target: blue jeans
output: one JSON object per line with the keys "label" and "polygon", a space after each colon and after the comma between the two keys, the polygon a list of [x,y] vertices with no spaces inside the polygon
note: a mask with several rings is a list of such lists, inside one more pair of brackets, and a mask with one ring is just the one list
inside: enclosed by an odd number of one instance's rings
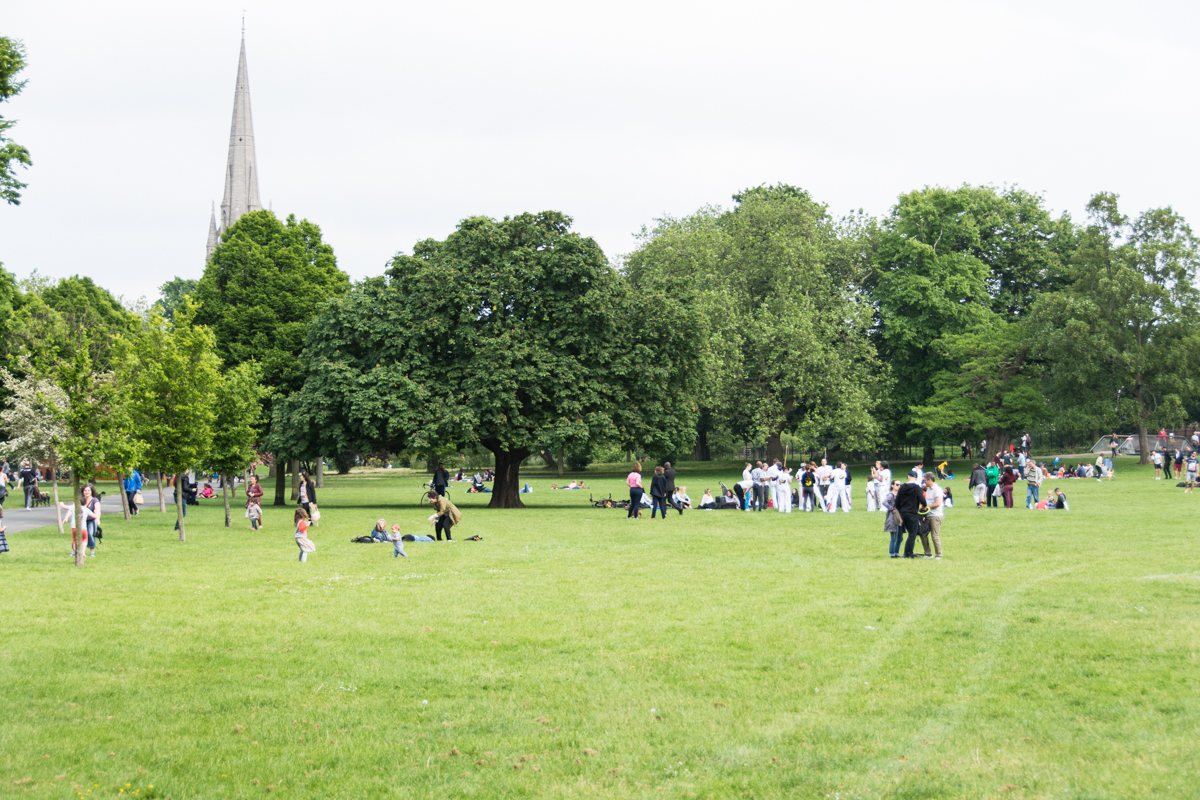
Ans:
{"label": "blue jeans", "polygon": [[889,556],[898,556],[900,552],[903,538],[903,531],[899,529],[890,533]]}
{"label": "blue jeans", "polygon": [[1027,502],[1026,500],[1027,509],[1039,502],[1039,487],[1033,484],[1028,484],[1027,487]]}
{"label": "blue jeans", "polygon": [[627,518],[632,517],[636,518],[640,516],[641,503],[644,492],[643,487],[630,487],[630,505],[628,511]]}
{"label": "blue jeans", "polygon": [[[187,511],[187,505],[185,501],[182,508],[182,516],[186,519]],[[177,519],[174,530],[179,530],[179,523]],[[177,504],[180,499],[177,495],[176,501],[177,499]]]}
{"label": "blue jeans", "polygon": [[95,519],[88,519],[85,523],[86,535],[87,539],[86,543],[88,549],[95,550],[96,546],[96,542],[95,535],[97,523]]}

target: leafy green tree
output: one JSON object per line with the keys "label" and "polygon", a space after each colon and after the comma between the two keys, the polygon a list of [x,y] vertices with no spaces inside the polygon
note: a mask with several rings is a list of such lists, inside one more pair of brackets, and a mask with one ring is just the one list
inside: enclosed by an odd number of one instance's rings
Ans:
{"label": "leafy green tree", "polygon": [[[28,149],[10,140],[7,133],[17,122],[0,116],[0,198],[12,205],[20,205],[20,191],[27,185],[17,180],[14,165],[20,165],[26,169],[32,164]],[[17,74],[23,70],[25,65],[25,52],[22,41],[0,36],[0,102],[4,102],[19,94],[26,82],[16,80]]]}
{"label": "leafy green tree", "polygon": [[677,280],[693,295],[707,328],[701,343],[702,373],[697,402],[702,417],[722,419],[738,434],[767,443],[769,458],[784,456],[782,437],[786,432],[814,447],[834,434],[843,447],[862,446],[874,440],[877,430],[873,413],[881,374],[868,335],[873,309],[863,300],[862,283],[869,267],[865,255],[872,233],[869,225],[856,217],[838,223],[804,191],[790,186],[758,187],[736,196],[737,207],[728,213],[708,206],[689,218],[660,220],[655,230],[643,233],[641,247],[627,258],[626,275],[644,292]]}
{"label": "leafy green tree", "polygon": [[468,218],[444,241],[420,241],[412,256],[396,256],[384,277],[368,279],[331,305],[310,327],[305,353],[308,376],[302,391],[277,406],[271,435],[281,449],[300,454],[378,449],[427,453],[439,447],[481,445],[496,455],[496,480],[489,507],[520,508],[518,465],[544,441],[578,444],[606,442],[659,449],[690,445],[696,415],[691,399],[695,381],[697,326],[689,308],[661,288],[635,292],[608,264],[596,243],[569,230],[571,219],[557,211],[496,220],[480,217]]}
{"label": "leafy green tree", "polygon": [[[145,445],[145,460],[157,470],[180,474],[201,465],[211,452],[220,374],[212,333],[205,327],[193,324],[194,306],[187,301],[177,310],[175,322],[170,325],[153,310],[125,352],[122,362],[121,384],[129,396],[136,436]],[[177,487],[176,500],[180,542],[187,541],[183,513],[184,501]]]}
{"label": "leafy green tree", "polygon": [[205,463],[222,477],[226,528],[231,526],[229,493],[232,477],[247,470],[258,458],[255,446],[260,439],[260,426],[261,402],[266,391],[258,382],[259,366],[253,362],[246,362],[230,369],[223,375],[216,392],[215,403],[216,415],[214,421],[211,451]]}
{"label": "leafy green tree", "polygon": [[[330,299],[346,293],[350,279],[338,269],[332,248],[322,241],[320,228],[307,220],[296,221],[294,215],[281,222],[272,212],[263,210],[245,214],[222,233],[222,240],[208,262],[193,296],[200,307],[195,322],[210,327],[216,336],[217,352],[226,368],[253,361],[261,365],[261,381],[269,390],[261,417],[265,424],[271,419],[273,402],[301,388],[305,377],[301,355],[309,323]],[[285,458],[293,454],[276,454],[276,505],[285,505]]]}
{"label": "leafy green tree", "polygon": [[1148,425],[1181,419],[1186,398],[1194,397],[1200,385],[1195,377],[1200,369],[1200,293],[1196,286],[1198,262],[1197,242],[1185,220],[1169,207],[1149,210],[1132,219],[1120,212],[1116,194],[1100,193],[1088,203],[1090,222],[1083,232],[1070,269],[1070,286],[1041,297],[1035,308],[1036,337],[1042,357],[1053,366],[1055,401],[1067,405],[1091,397],[1103,397],[1118,414],[1123,404],[1129,408],[1138,432],[1142,463],[1149,459]]}
{"label": "leafy green tree", "polygon": [[[954,337],[990,330],[988,337],[967,337],[954,346],[960,358],[990,360],[996,342],[1011,342],[1013,332],[1000,332],[996,326],[1024,320],[1037,296],[1064,284],[1065,264],[1075,244],[1075,229],[1068,217],[1052,218],[1038,196],[1015,188],[1000,192],[990,187],[964,186],[958,189],[928,188],[902,195],[883,226],[869,288],[878,309],[878,324],[874,332],[881,356],[898,379],[881,414],[888,422],[889,438],[898,442],[915,437],[925,448],[925,461],[931,460],[933,440],[946,429],[927,427],[945,417],[913,412],[918,407],[926,409],[939,389],[938,378],[961,367],[949,359],[947,343]],[[1004,429],[988,437],[994,448],[1006,447],[1011,430]],[[971,341],[985,347],[977,355],[963,354],[960,346]],[[1021,358],[1023,375],[1033,365]]]}
{"label": "leafy green tree", "polygon": [[155,303],[162,315],[168,322],[172,321],[175,311],[181,304],[184,298],[194,294],[199,282],[197,279],[187,279],[176,277],[160,286],[160,299]]}
{"label": "leafy green tree", "polygon": [[[29,363],[22,363],[25,378],[19,378],[0,366],[0,382],[10,397],[0,415],[0,423],[10,436],[8,441],[0,442],[0,452],[12,461],[27,459],[34,463],[49,462],[52,474],[53,498],[56,510],[59,504],[58,449],[68,436],[68,431],[55,413],[56,409],[68,410],[69,403],[65,394],[54,382],[45,377],[34,375]],[[60,534],[64,532],[61,516],[56,514]]]}

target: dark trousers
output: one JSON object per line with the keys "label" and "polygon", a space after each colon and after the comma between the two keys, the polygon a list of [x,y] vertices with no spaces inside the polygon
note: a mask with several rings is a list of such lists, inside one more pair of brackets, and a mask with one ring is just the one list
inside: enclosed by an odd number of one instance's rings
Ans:
{"label": "dark trousers", "polygon": [[1011,484],[1002,486],[1001,490],[1005,508],[1013,508],[1013,489]]}
{"label": "dark trousers", "polygon": [[1163,466],[1165,479],[1173,479],[1172,468],[1172,461],[1169,459],[1164,459],[1164,463]]}
{"label": "dark trousers", "polygon": [[435,485],[433,488],[436,493],[441,496],[446,496],[447,485]]}
{"label": "dark trousers", "polygon": [[994,486],[989,486],[987,493],[987,507],[999,507],[999,498],[994,495],[993,492],[995,488]]}
{"label": "dark trousers", "polygon": [[640,515],[641,502],[645,490],[641,487],[630,487],[630,505],[627,517],[638,518]]}
{"label": "dark trousers", "polygon": [[734,490],[738,500],[738,505],[739,509],[746,509],[746,497],[745,490],[740,485],[735,483]]}
{"label": "dark trousers", "polygon": [[662,515],[662,519],[666,520],[666,511],[667,509],[665,499],[664,497],[652,495],[652,519],[654,519],[657,512],[661,509]]}
{"label": "dark trousers", "polygon": [[138,511],[138,507],[134,501],[134,499],[136,492],[134,491],[126,491],[126,494],[130,511],[131,513],[135,513]]}
{"label": "dark trousers", "polygon": [[[913,557],[914,547],[918,535],[919,523],[919,516],[915,514],[902,515],[903,526],[902,527],[907,536],[904,547],[904,557]],[[928,545],[926,541],[924,549],[928,550]]]}
{"label": "dark trousers", "polygon": [[436,521],[435,526],[436,540],[442,541],[442,532],[445,532],[446,541],[452,540],[451,531],[452,524],[449,515],[442,515]]}
{"label": "dark trousers", "polygon": [[[182,510],[182,515],[185,519],[187,515],[187,504],[185,500]],[[179,523],[177,519],[173,530],[179,530]],[[180,499],[177,492],[176,495],[176,503],[177,505]]]}
{"label": "dark trousers", "polygon": [[759,511],[764,510],[766,506],[766,493],[767,487],[764,485],[756,485],[753,487],[754,499],[754,508]]}
{"label": "dark trousers", "polygon": [[27,486],[24,486],[25,506],[27,509],[31,507],[33,500],[36,495],[36,485],[31,485]]}

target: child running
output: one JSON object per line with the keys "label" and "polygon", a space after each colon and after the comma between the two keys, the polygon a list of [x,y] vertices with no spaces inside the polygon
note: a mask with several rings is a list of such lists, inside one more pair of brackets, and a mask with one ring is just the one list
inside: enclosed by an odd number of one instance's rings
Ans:
{"label": "child running", "polygon": [[251,522],[252,530],[259,530],[260,526],[259,522],[262,516],[262,510],[259,502],[256,498],[251,500],[247,508],[249,518]]}
{"label": "child running", "polygon": [[403,544],[402,537],[399,524],[393,524],[391,527],[391,533],[388,538],[394,543],[394,558],[403,557],[408,558],[407,554],[404,549]]}
{"label": "child running", "polygon": [[307,537],[308,523],[308,515],[302,508],[298,508],[295,513],[294,519],[296,527],[295,539],[299,549],[299,561],[303,563],[307,561],[307,554],[315,551],[315,544]]}

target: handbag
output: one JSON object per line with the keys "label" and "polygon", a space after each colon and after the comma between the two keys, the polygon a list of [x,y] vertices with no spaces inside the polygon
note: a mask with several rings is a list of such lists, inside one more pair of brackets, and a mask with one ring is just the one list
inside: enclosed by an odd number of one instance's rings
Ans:
{"label": "handbag", "polygon": [[134,504],[139,505],[144,505],[144,499],[142,494],[140,490],[135,493],[133,499]]}
{"label": "handbag", "polygon": [[893,523],[896,525],[897,529],[903,527],[903,520],[902,516],[898,510],[892,508],[891,512]]}
{"label": "handbag", "polygon": [[311,519],[314,523],[319,521],[321,518],[321,514],[316,504],[310,504],[311,512]]}
{"label": "handbag", "polygon": [[1001,488],[998,482],[995,487],[991,493],[993,497],[999,497],[1002,495]]}

